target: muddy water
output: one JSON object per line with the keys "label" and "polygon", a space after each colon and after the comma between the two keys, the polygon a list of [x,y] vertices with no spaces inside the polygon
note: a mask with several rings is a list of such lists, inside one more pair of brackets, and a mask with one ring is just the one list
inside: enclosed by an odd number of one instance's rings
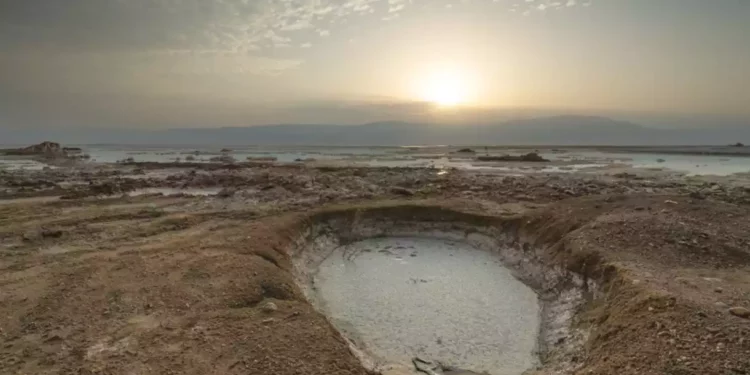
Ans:
{"label": "muddy water", "polygon": [[357,242],[338,249],[322,263],[314,281],[319,306],[339,329],[362,349],[381,363],[409,364],[415,356],[464,369],[496,375],[516,375],[536,365],[535,351],[539,329],[539,306],[536,294],[512,276],[491,253],[480,251],[466,244],[433,239],[405,238],[381,238]]}

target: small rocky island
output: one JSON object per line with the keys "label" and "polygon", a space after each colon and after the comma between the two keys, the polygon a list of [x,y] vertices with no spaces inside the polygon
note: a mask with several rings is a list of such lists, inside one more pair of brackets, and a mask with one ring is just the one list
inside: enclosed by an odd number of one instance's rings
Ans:
{"label": "small rocky island", "polygon": [[15,149],[8,149],[0,151],[0,153],[10,156],[41,156],[54,158],[61,157],[67,157],[68,155],[66,151],[59,143],[48,141],[43,141],[45,142],[23,148]]}
{"label": "small rocky island", "polygon": [[87,159],[90,157],[86,154],[82,154],[83,150],[77,147],[63,147],[60,143],[49,141],[45,141],[38,144],[32,145],[27,147],[14,149],[4,149],[0,150],[0,155],[5,156],[10,156],[38,158],[49,160]]}
{"label": "small rocky island", "polygon": [[479,161],[504,161],[527,162],[550,162],[550,160],[544,158],[535,152],[532,152],[522,155],[515,156],[517,155],[486,156],[478,156],[476,159]]}

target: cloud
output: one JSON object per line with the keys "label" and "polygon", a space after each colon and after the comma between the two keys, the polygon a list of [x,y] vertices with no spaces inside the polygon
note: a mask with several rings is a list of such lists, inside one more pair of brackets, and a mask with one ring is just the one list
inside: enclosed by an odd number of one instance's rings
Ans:
{"label": "cloud", "polygon": [[279,38],[293,38],[292,33],[318,29],[325,24],[345,22],[348,17],[373,13],[378,3],[385,5],[388,13],[402,11],[412,0],[131,0],[68,0],[64,2],[45,0],[5,1],[0,15],[0,45],[21,49],[30,47],[77,51],[134,51],[168,49],[221,50],[229,53],[256,50],[258,46],[274,46],[289,44],[291,40],[281,42]]}
{"label": "cloud", "polygon": [[[377,11],[384,12],[379,18],[387,21],[395,18],[390,14],[400,14],[413,3],[425,5],[435,0],[67,0],[63,1],[41,0],[3,1],[4,6],[0,14],[0,47],[11,49],[31,49],[80,52],[179,50],[214,51],[240,54],[299,43],[296,39],[304,33],[318,33],[328,25],[345,23],[353,16],[367,15]],[[591,0],[507,0],[521,12],[531,9],[542,11],[551,8],[591,5]],[[452,8],[452,2],[446,2],[446,8]]]}
{"label": "cloud", "polygon": [[591,5],[593,0],[583,0],[586,2],[581,2],[581,0],[519,0],[510,5],[509,10],[514,11],[514,9],[524,15],[529,15],[532,11],[543,12],[552,9],[556,10],[581,6],[587,7]]}
{"label": "cloud", "polygon": [[[298,39],[310,40],[310,36],[328,37],[332,32],[329,25],[346,23],[349,17],[372,14],[378,10],[385,12],[386,20],[395,18],[412,0],[68,0],[62,1],[42,0],[2,1],[3,5],[0,14],[0,58],[12,56],[4,62],[16,71],[26,71],[25,77],[33,76],[32,71],[65,71],[75,64],[70,61],[80,61],[81,66],[90,66],[85,59],[96,55],[95,61],[107,61],[114,73],[135,74],[133,67],[144,70],[138,74],[202,74],[207,71],[227,71],[235,73],[273,75],[295,68],[302,62],[298,59],[276,59],[273,50],[298,45],[305,50],[313,46]],[[33,68],[25,68],[19,62],[31,54],[38,56]],[[200,56],[191,59],[189,64],[169,65],[175,57]],[[125,61],[135,61],[131,66],[123,66]],[[228,65],[221,68],[209,68],[222,64]],[[145,58],[149,64],[137,64]]]}

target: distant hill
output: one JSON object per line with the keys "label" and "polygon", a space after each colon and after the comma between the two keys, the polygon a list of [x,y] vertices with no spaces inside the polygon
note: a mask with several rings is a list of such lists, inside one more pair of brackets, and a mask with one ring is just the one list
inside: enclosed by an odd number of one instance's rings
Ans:
{"label": "distant hill", "polygon": [[750,143],[750,126],[726,128],[680,129],[654,129],[629,122],[594,116],[557,116],[552,117],[520,119],[488,124],[464,125],[446,125],[400,122],[382,122],[354,125],[297,124],[212,128],[157,130],[153,131],[121,129],[40,130],[0,133],[1,143],[34,143],[43,138],[70,144],[101,143],[177,145],[215,144],[228,145],[252,144],[257,145],[358,145],[367,146],[447,144],[455,145],[721,145],[738,142]]}

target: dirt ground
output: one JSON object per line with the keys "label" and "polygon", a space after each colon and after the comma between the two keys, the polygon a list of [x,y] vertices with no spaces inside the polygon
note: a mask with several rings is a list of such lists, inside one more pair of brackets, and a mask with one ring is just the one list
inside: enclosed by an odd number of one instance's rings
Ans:
{"label": "dirt ground", "polygon": [[[10,199],[0,204],[0,374],[300,374],[367,374],[334,328],[306,302],[295,283],[286,249],[306,221],[322,209],[350,210],[387,200],[392,204],[439,206],[518,227],[518,238],[544,248],[569,269],[599,281],[604,287],[578,315],[577,323],[592,330],[575,374],[750,374],[750,264],[750,195],[743,187],[691,182],[641,180],[628,176],[594,179],[485,176],[455,172],[440,177],[433,171],[406,172],[383,169],[304,170],[267,167],[263,170],[180,171],[147,181],[153,187],[166,180],[185,186],[224,184],[232,189],[221,196],[119,196],[131,182],[117,175],[88,175],[85,187],[61,184],[81,177],[63,176],[52,182],[60,194],[78,193],[68,199],[48,198]],[[0,179],[8,187],[21,180],[20,174],[6,175]],[[106,186],[118,195],[95,197]],[[9,198],[18,191],[8,188]]]}

